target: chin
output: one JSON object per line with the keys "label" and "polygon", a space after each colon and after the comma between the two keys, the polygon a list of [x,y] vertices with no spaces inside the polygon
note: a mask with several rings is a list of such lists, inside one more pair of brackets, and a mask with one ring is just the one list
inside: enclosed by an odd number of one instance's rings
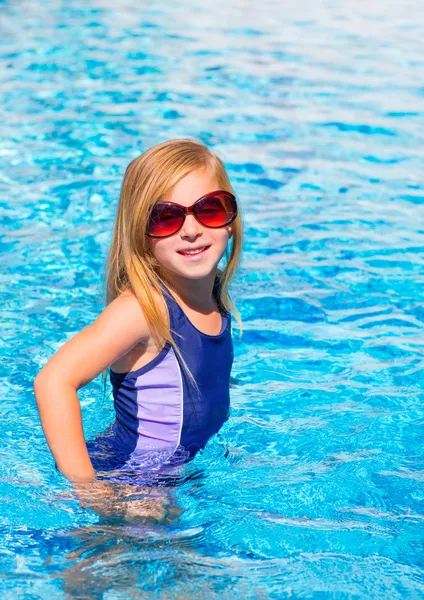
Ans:
{"label": "chin", "polygon": [[172,274],[192,280],[197,280],[204,279],[210,276],[213,271],[215,271],[215,267],[214,269],[201,269],[195,270],[197,269],[183,270],[172,270]]}
{"label": "chin", "polygon": [[168,273],[172,276],[183,277],[187,279],[193,280],[197,280],[204,279],[210,276],[212,272],[216,272],[217,264],[212,265],[190,265],[186,268],[181,268],[181,266],[171,265],[162,265],[163,270]]}

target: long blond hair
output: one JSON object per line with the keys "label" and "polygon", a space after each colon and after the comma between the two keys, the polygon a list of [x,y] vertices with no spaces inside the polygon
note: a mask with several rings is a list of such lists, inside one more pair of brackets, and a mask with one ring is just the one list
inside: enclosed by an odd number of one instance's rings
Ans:
{"label": "long blond hair", "polygon": [[[150,212],[154,204],[165,195],[185,176],[194,170],[207,169],[211,171],[220,189],[230,192],[235,195],[224,166],[219,157],[199,141],[190,139],[176,139],[163,142],[149,149],[130,162],[126,170],[121,189],[112,241],[107,262],[107,279],[106,302],[108,304],[125,291],[130,290],[136,297],[141,306],[150,329],[157,345],[161,348],[168,342],[182,359],[181,355],[172,337],[169,322],[162,314],[152,291],[153,289],[163,298],[159,265],[150,250],[150,242],[145,233]],[[229,294],[229,286],[240,264],[242,244],[242,219],[240,212],[232,225],[232,236],[231,251],[227,248],[225,269],[217,271],[218,284],[215,288],[216,300],[220,307],[233,313],[239,325],[241,334],[242,327],[241,318]],[[107,369],[104,373],[104,384],[106,381]]]}

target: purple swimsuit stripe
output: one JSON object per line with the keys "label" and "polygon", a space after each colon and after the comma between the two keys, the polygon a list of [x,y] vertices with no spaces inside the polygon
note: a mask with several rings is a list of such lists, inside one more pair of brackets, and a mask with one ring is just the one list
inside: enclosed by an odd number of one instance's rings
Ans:
{"label": "purple swimsuit stripe", "polygon": [[139,422],[138,429],[138,438],[135,451],[161,448],[168,446],[178,447],[180,443],[183,420],[183,386],[180,368],[173,348],[171,347],[165,357],[155,368],[140,376],[136,379],[135,386],[137,390],[137,417]]}

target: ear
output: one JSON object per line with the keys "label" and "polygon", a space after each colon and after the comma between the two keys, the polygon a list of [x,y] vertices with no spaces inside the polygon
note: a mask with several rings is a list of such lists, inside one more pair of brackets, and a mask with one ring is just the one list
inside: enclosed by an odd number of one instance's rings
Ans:
{"label": "ear", "polygon": [[233,237],[233,228],[230,226],[227,228],[229,240],[230,239]]}

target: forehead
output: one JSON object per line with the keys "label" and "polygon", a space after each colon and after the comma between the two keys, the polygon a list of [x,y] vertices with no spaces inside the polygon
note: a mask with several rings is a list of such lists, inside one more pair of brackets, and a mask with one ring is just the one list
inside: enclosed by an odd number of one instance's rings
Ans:
{"label": "forehead", "polygon": [[204,169],[191,172],[181,179],[167,195],[163,199],[163,201],[172,202],[185,206],[190,206],[199,198],[209,193],[219,189],[218,183],[213,173],[209,170]]}

